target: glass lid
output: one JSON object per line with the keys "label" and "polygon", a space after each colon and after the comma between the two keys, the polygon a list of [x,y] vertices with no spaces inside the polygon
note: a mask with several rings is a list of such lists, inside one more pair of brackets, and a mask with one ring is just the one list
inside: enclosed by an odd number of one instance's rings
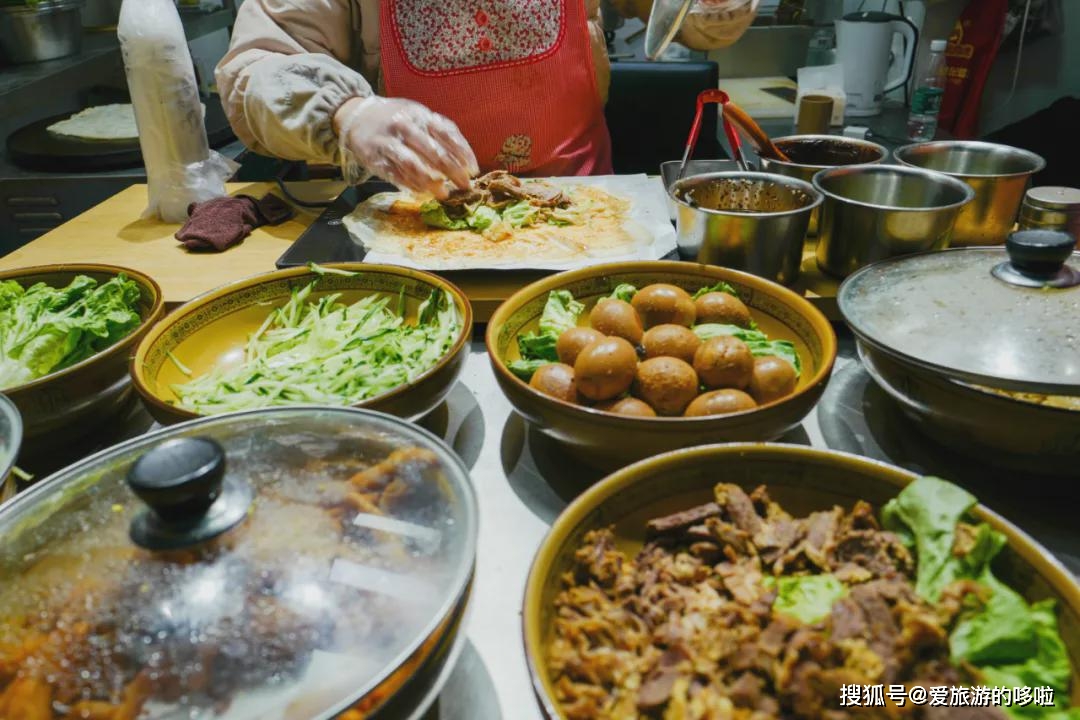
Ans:
{"label": "glass lid", "polygon": [[841,285],[837,301],[845,320],[859,339],[903,362],[909,362],[956,379],[1000,389],[1062,395],[1080,395],[1080,253],[1072,252],[1076,240],[1064,233],[1048,231],[1022,231],[1008,237],[1006,248],[968,248],[896,257],[858,270]]}
{"label": "glass lid", "polygon": [[692,4],[692,0],[654,0],[646,29],[645,42],[646,57],[651,60],[658,60],[674,39],[680,28]]}
{"label": "glass lid", "polygon": [[441,638],[448,621],[464,603],[475,560],[477,509],[467,470],[435,436],[396,418],[366,410],[301,407],[253,411],[197,420],[130,441],[59,472],[0,510],[0,706],[16,716],[57,720],[80,717],[205,720],[218,719],[301,720],[332,717],[361,702],[362,713],[376,709]]}
{"label": "glass lid", "polygon": [[22,423],[20,414],[12,402],[4,395],[0,393],[0,504],[6,499],[5,492],[8,476],[13,468],[17,458],[21,444],[22,434]]}

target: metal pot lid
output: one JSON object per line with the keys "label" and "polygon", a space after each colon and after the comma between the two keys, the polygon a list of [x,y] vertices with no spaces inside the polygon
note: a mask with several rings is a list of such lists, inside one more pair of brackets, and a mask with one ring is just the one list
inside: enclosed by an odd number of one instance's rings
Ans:
{"label": "metal pot lid", "polygon": [[1041,209],[1056,210],[1068,212],[1080,209],[1080,189],[1055,186],[1041,186],[1029,189],[1026,194],[1027,203]]}
{"label": "metal pot lid", "polygon": [[23,431],[21,416],[18,410],[10,400],[4,395],[0,393],[0,498],[3,498],[3,489],[5,480],[13,468],[17,458],[21,444]]}
{"label": "metal pot lid", "polygon": [[0,628],[0,666],[15,668],[14,681],[0,676],[0,697],[17,682],[18,696],[42,702],[42,717],[75,717],[92,702],[126,708],[124,716],[147,718],[307,719],[333,717],[365,698],[397,670],[423,657],[465,598],[475,559],[477,508],[466,468],[437,438],[411,424],[374,411],[303,407],[253,411],[197,420],[122,444],[58,473],[0,510]]}
{"label": "metal pot lid", "polygon": [[651,60],[656,60],[660,58],[678,33],[692,4],[692,0],[655,0],[652,6],[645,34],[645,49],[646,57]]}
{"label": "metal pot lid", "polygon": [[1012,233],[1003,248],[966,248],[896,257],[863,268],[846,279],[839,289],[838,304],[845,320],[859,339],[902,362],[908,362],[955,379],[1001,389],[1060,395],[1080,395],[1080,253],[1073,252],[1076,240],[1064,232],[1033,230]]}

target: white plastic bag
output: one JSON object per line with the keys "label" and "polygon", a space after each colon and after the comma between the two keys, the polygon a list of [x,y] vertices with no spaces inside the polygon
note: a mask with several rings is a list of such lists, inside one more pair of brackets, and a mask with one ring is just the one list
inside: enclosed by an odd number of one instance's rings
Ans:
{"label": "white plastic bag", "polygon": [[187,220],[189,205],[225,195],[224,182],[239,166],[209,148],[193,65],[180,17],[173,0],[123,0],[118,26],[118,32],[148,180],[149,204],[142,217],[157,217],[170,224]]}

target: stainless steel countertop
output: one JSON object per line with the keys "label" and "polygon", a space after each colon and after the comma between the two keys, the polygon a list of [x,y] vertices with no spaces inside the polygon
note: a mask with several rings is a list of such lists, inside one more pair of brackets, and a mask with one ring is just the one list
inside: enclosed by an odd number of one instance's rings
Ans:
{"label": "stainless steel countertop", "polygon": [[[536,549],[560,510],[599,475],[583,467],[517,415],[498,388],[478,330],[463,375],[446,402],[422,423],[452,446],[470,468],[480,504],[480,531],[476,578],[463,653],[438,703],[423,720],[541,720],[523,653],[520,613],[526,578]],[[857,360],[851,334],[840,328],[840,352],[833,376],[821,402],[801,426],[780,441],[853,452],[928,474],[936,474],[965,486],[989,506],[1020,526],[1055,553],[1075,573],[1080,575],[1080,533],[1076,531],[1074,483],[1024,477],[977,465],[925,440],[888,397],[873,384]],[[151,423],[141,408],[133,413],[130,435],[145,431]]]}

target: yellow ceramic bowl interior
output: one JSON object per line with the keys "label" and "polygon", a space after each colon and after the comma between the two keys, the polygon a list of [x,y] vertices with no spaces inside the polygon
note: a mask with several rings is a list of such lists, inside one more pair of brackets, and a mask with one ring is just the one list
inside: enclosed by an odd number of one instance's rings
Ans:
{"label": "yellow ceramic bowl interior", "polygon": [[[773,440],[797,425],[813,407],[827,383],[836,355],[836,336],[828,320],[805,299],[776,283],[739,271],[695,263],[655,261],[601,265],[559,274],[533,283],[509,298],[493,315],[487,327],[487,347],[499,384],[517,411],[593,465],[612,467],[673,449],[722,441]],[[671,283],[692,293],[723,280],[734,287],[760,327],[771,339],[792,341],[801,359],[802,371],[795,393],[780,400],[745,412],[698,418],[669,417],[643,418],[616,415],[558,400],[537,391],[511,373],[506,365],[519,358],[517,336],[535,330],[550,291],[568,290],[589,309],[621,283],[629,283],[641,288],[653,283]],[[581,324],[588,324],[584,313]]]}
{"label": "yellow ceramic bowl interior", "polygon": [[[135,385],[154,417],[165,424],[198,417],[196,413],[176,407],[173,385],[182,384],[217,367],[241,362],[248,339],[261,327],[272,310],[287,303],[294,288],[303,287],[319,276],[305,267],[259,275],[219,288],[195,299],[170,314],[140,344],[131,365]],[[434,367],[407,385],[354,405],[385,411],[410,419],[424,415],[441,402],[455,381],[468,355],[464,351],[472,331],[472,311],[468,301],[456,286],[428,273],[401,267],[360,264],[326,265],[328,269],[349,270],[357,275],[324,274],[309,299],[340,293],[340,301],[349,304],[376,293],[396,299],[403,289],[406,303],[406,322],[414,322],[419,306],[435,287],[445,290],[455,304],[462,322],[461,333],[445,357]],[[170,353],[193,374],[188,377],[170,357]]]}
{"label": "yellow ceramic bowl interior", "polygon": [[[523,613],[523,627],[526,653],[538,701],[547,718],[561,718],[548,668],[546,651],[554,621],[554,600],[562,588],[562,575],[572,566],[574,553],[588,531],[613,525],[622,551],[634,554],[643,545],[645,520],[712,500],[712,487],[720,481],[738,484],[748,491],[761,484],[768,486],[771,497],[792,514],[803,515],[838,504],[848,509],[860,498],[879,508],[918,476],[898,468],[849,454],[781,444],[730,444],[691,448],[648,459],[612,474],[582,494],[560,515],[536,553],[527,582]],[[977,506],[974,515],[1008,537],[1008,546],[994,563],[999,577],[1031,601],[1052,597],[1058,601],[1060,627],[1074,670],[1074,704],[1080,697],[1075,668],[1080,667],[1080,589],[1075,578],[1041,546],[1015,526],[983,506]]]}

